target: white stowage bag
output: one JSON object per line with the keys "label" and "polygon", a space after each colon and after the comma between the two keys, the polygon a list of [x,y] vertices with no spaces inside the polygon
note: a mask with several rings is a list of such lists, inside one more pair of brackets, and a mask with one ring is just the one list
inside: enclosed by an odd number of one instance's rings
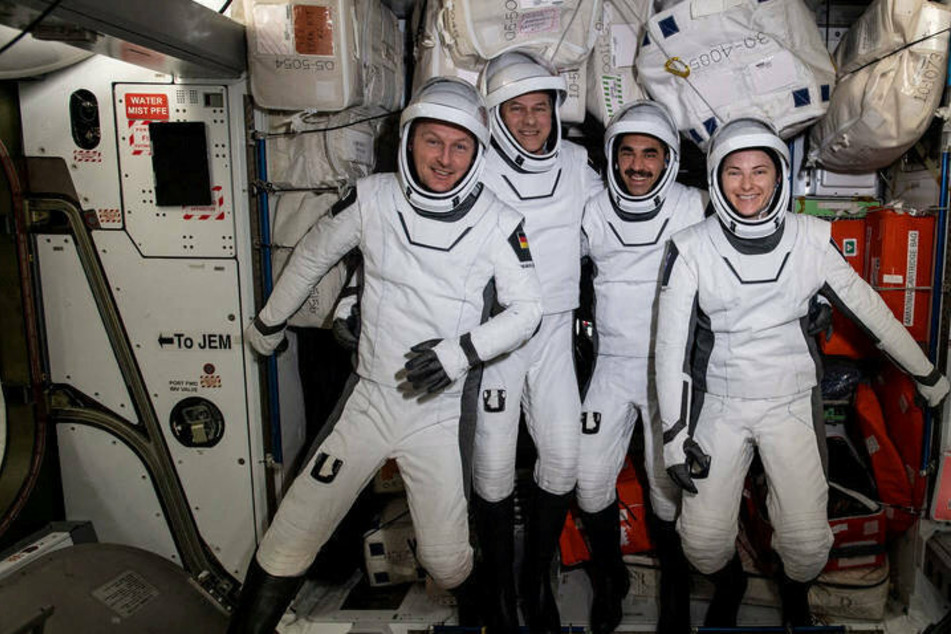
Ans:
{"label": "white stowage bag", "polygon": [[[484,67],[484,61],[475,62],[469,69],[457,66],[440,36],[437,19],[440,8],[440,0],[419,0],[415,7],[412,20],[415,64],[412,82],[413,93],[428,79],[438,76],[458,77],[477,87],[479,75]],[[568,87],[568,96],[559,111],[563,123],[582,123],[585,115],[585,69],[583,64],[580,68],[560,71]]]}
{"label": "white stowage bag", "polygon": [[588,59],[587,74],[587,110],[605,125],[622,104],[645,97],[644,91],[636,82],[635,60],[638,46],[643,36],[644,26],[652,13],[652,0],[604,0],[603,17],[599,24],[599,34],[592,52]]}
{"label": "white stowage bag", "polygon": [[818,163],[832,171],[852,173],[870,172],[891,164],[909,149],[926,131],[940,102],[945,81],[951,12],[946,6],[924,0],[875,0],[849,30],[836,49],[835,56],[839,76],[827,114],[810,130],[809,163]]}
{"label": "white stowage bag", "polygon": [[[272,222],[272,261],[274,282],[278,280],[296,244],[318,220],[327,214],[332,206],[340,197],[336,194],[317,194],[309,192],[289,192],[281,195],[276,206]],[[334,305],[347,279],[346,264],[340,262],[321,278],[301,307],[288,321],[288,325],[299,327],[312,327],[329,328],[332,324]]]}
{"label": "white stowage bag", "polygon": [[559,73],[566,80],[567,93],[566,98],[559,110],[560,119],[563,124],[579,124],[584,122],[586,109],[586,92],[587,72],[586,65],[582,66],[576,69],[563,70]]}
{"label": "white stowage bag", "polygon": [[378,0],[242,0],[232,17],[246,24],[251,92],[257,104],[269,109],[337,111],[359,105],[377,105],[390,110],[399,109],[402,99],[402,38],[396,16]]}
{"label": "white stowage bag", "polygon": [[473,69],[460,68],[456,65],[440,36],[437,22],[437,18],[441,8],[440,0],[417,0],[412,18],[414,55],[415,62],[412,81],[412,89],[413,93],[430,78],[440,76],[459,77],[476,87],[482,64]]}
{"label": "white stowage bag", "polygon": [[387,112],[381,108],[367,108],[361,107],[330,115],[299,112],[287,118],[272,116],[270,130],[283,135],[268,139],[268,180],[279,187],[304,188],[341,187],[371,173],[375,165],[374,143],[383,119],[372,118]]}
{"label": "white stowage bag", "polygon": [[636,61],[638,79],[655,100],[663,102],[670,110],[681,132],[704,149],[714,130],[724,122],[746,116],[769,120],[784,138],[794,136],[825,112],[835,77],[832,63],[812,13],[801,0],[685,0],[651,18]]}
{"label": "white stowage bag", "polygon": [[441,34],[457,65],[474,71],[486,61],[515,48],[529,49],[547,59],[559,70],[579,68],[585,61],[592,48],[597,32],[594,27],[601,14],[602,0],[444,0],[438,18]]}

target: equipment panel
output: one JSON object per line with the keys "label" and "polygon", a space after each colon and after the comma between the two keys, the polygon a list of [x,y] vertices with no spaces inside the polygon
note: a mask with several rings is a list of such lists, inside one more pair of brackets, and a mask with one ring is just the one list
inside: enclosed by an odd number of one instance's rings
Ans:
{"label": "equipment panel", "polygon": [[116,84],[114,92],[121,188],[125,226],[137,248],[144,256],[224,258],[234,256],[234,195],[232,186],[227,95],[224,86]]}

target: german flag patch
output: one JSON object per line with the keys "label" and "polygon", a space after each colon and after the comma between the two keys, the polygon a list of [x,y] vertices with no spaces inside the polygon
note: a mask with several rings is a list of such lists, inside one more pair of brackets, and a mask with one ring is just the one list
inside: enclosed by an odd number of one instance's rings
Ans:
{"label": "german flag patch", "polygon": [[529,242],[524,230],[521,222],[513,232],[509,238],[509,242],[513,249],[519,261],[524,266],[534,266],[529,246]]}

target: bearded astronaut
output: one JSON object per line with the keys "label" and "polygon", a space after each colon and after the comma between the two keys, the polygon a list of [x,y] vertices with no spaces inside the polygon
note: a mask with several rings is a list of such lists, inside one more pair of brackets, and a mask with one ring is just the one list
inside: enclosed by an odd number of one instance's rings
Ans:
{"label": "bearded astronaut", "polygon": [[619,517],[615,487],[638,417],[643,422],[645,463],[654,517],[650,529],[661,564],[659,633],[689,632],[689,572],[674,525],[681,493],[664,468],[661,424],[654,390],[651,351],[651,334],[657,283],[666,243],[671,234],[704,219],[702,192],[675,182],[679,169],[680,145],[678,130],[666,108],[658,102],[636,101],[620,110],[609,123],[605,135],[605,155],[608,159],[607,189],[588,202],[583,221],[586,250],[593,263],[597,357],[582,409],[582,431],[578,473],[577,498],[591,551],[594,594],[590,620],[592,632],[598,634],[612,632],[622,617],[621,603],[630,585],[620,549]]}
{"label": "bearded astronaut", "polygon": [[756,450],[760,455],[768,482],[767,510],[774,530],[772,545],[783,562],[778,582],[785,626],[811,625],[807,591],[826,563],[833,540],[827,517],[828,486],[824,470],[825,442],[818,379],[821,371],[814,339],[807,334],[810,299],[818,293],[859,324],[883,352],[915,379],[918,391],[932,407],[938,405],[950,389],[948,381],[932,364],[875,291],[847,263],[831,240],[830,224],[816,217],[789,214],[789,150],[769,124],[753,119],[739,119],[723,125],[712,137],[707,156],[707,174],[715,216],[674,235],[669,243],[661,281],[655,355],[657,388],[664,433],[664,456],[669,474],[684,490],[678,528],[688,560],[715,581],[716,590],[705,619],[708,626],[734,626],[747,581],[734,546],[744,478]]}
{"label": "bearded astronaut", "polygon": [[[461,623],[474,624],[476,617],[462,612],[465,606],[476,610],[470,575],[472,564],[460,442],[460,414],[470,406],[463,401],[469,368],[517,347],[535,331],[541,315],[540,289],[519,215],[484,188],[480,180],[489,139],[487,111],[476,89],[456,79],[437,78],[423,85],[402,114],[398,174],[377,174],[359,180],[353,190],[301,240],[267,302],[245,334],[259,354],[270,355],[282,340],[285,320],[298,308],[316,281],[341,257],[358,247],[363,257],[362,319],[356,373],[349,386],[339,418],[328,423],[312,457],[286,495],[253,559],[228,633],[271,633],[300,585],[304,572],[362,489],[388,457],[395,457],[404,480],[417,539],[417,557],[436,582],[458,595]],[[493,280],[497,301],[504,309],[486,321],[485,291]]]}
{"label": "bearded astronaut", "polygon": [[533,476],[538,488],[527,522],[522,582],[523,612],[531,632],[561,632],[560,618],[550,579],[551,564],[575,484],[579,436],[580,399],[572,355],[572,323],[579,296],[581,219],[586,198],[602,187],[597,173],[589,167],[586,152],[579,146],[562,141],[557,109],[566,97],[566,83],[549,64],[532,55],[515,50],[490,61],[480,78],[491,121],[492,147],[487,156],[484,182],[494,193],[524,215],[542,288],[544,314],[538,333],[517,351],[486,365],[483,376],[473,464],[473,504],[480,547],[489,574],[486,578],[491,632],[516,632],[518,625],[515,587],[512,572],[516,446],[521,408],[538,453]]}

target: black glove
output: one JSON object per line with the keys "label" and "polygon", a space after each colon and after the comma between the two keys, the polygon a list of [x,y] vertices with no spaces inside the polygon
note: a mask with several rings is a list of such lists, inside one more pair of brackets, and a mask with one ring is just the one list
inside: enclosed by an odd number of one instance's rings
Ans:
{"label": "black glove", "polygon": [[432,339],[415,345],[411,348],[409,360],[404,364],[407,380],[417,392],[424,391],[430,393],[437,392],[450,384],[451,380],[433,348],[442,342],[442,339]]}
{"label": "black glove", "polygon": [[698,492],[693,480],[694,478],[701,479],[708,477],[711,461],[711,457],[703,451],[701,447],[691,437],[684,441],[683,447],[686,459],[684,463],[674,465],[666,469],[669,475],[679,487],[694,494]]}
{"label": "black glove", "polygon": [[332,323],[332,333],[335,339],[344,349],[352,351],[357,349],[360,329],[361,325],[360,321],[359,304],[354,304],[349,315],[345,318],[335,318]]}
{"label": "black glove", "polygon": [[815,336],[824,333],[827,342],[830,340],[833,332],[832,321],[833,310],[830,304],[824,301],[820,301],[818,295],[814,295],[810,301],[807,319],[806,333],[810,336]]}

